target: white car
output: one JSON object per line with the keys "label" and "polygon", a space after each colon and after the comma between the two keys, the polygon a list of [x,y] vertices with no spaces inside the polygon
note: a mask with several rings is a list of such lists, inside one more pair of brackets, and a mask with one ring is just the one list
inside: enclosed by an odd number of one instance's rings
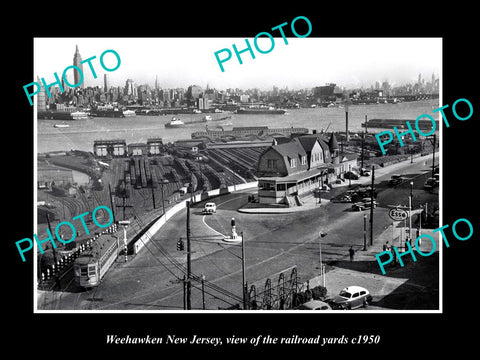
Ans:
{"label": "white car", "polygon": [[216,213],[216,204],[213,202],[207,202],[204,207],[203,212],[205,214],[211,214]]}
{"label": "white car", "polygon": [[311,300],[303,304],[298,307],[299,310],[331,310],[331,309],[330,305],[322,301],[318,300]]}
{"label": "white car", "polygon": [[332,306],[335,309],[354,309],[360,307],[365,307],[372,301],[372,297],[368,290],[362,287],[358,286],[350,286],[340,291],[339,295],[334,298]]}

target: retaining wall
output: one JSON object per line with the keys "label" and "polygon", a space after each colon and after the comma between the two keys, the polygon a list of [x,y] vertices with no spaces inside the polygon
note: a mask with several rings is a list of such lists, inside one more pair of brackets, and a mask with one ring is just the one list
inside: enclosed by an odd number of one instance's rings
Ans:
{"label": "retaining wall", "polygon": [[[170,208],[153,224],[150,227],[133,245],[134,252],[136,255],[161,228],[173,215],[186,208],[186,201],[191,201],[190,197],[182,201]],[[258,187],[258,181],[247,183],[229,186],[228,188],[220,189],[216,189],[200,194],[194,195],[192,199],[194,203],[200,202],[209,198],[221,195]]]}

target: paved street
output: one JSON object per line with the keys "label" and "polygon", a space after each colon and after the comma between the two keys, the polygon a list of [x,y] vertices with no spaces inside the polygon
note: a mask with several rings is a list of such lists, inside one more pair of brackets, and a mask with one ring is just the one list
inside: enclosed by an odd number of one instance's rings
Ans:
{"label": "paved street", "polygon": [[[408,205],[408,196],[410,192],[410,180],[393,188],[386,184],[392,173],[399,173],[413,180],[414,208],[429,201],[429,206],[438,205],[437,195],[426,192],[423,188],[424,181],[429,175],[429,162],[424,158],[418,158],[412,164],[406,162],[379,169],[376,173],[375,186],[378,192],[377,201],[379,205],[374,211],[374,249],[363,252],[364,213],[369,215],[369,211],[357,212],[351,210],[351,203],[337,203],[329,202],[326,195],[322,202],[309,210],[283,214],[240,213],[236,210],[246,205],[253,190],[216,197],[217,213],[206,217],[201,213],[204,203],[194,204],[191,210],[192,274],[205,276],[205,303],[207,309],[223,308],[240,303],[242,294],[241,246],[223,241],[231,232],[230,222],[232,217],[236,218],[237,232],[243,233],[245,244],[246,278],[249,285],[253,284],[262,290],[267,278],[277,282],[278,273],[293,266],[297,267],[299,281],[303,282],[320,275],[320,239],[322,260],[327,266],[326,284],[329,296],[339,292],[339,284],[359,285],[370,288],[376,302],[370,309],[388,309],[391,304],[382,303],[382,298],[413,279],[382,276],[374,255],[381,250],[380,238],[391,238],[392,230],[387,205]],[[182,211],[172,217],[140,253],[124,262],[124,258],[120,256],[99,287],[88,291],[78,288],[66,277],[62,284],[63,291],[45,292],[39,296],[39,308],[51,309],[150,310],[183,310],[183,278],[186,266],[186,254],[176,250],[177,240],[186,236],[186,211]],[[201,282],[192,282],[192,309],[202,309]],[[348,264],[348,250],[352,246],[357,252],[357,264]],[[325,237],[319,239],[318,232],[327,233]],[[351,183],[367,182],[369,177]],[[343,187],[348,190],[348,183]]]}

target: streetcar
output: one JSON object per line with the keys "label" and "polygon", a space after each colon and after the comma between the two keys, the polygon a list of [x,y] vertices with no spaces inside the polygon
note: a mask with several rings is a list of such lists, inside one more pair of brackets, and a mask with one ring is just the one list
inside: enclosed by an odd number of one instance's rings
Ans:
{"label": "streetcar", "polygon": [[91,248],[83,253],[74,261],[74,274],[76,284],[85,288],[89,288],[98,286],[103,278],[118,256],[119,250],[119,239],[111,234],[103,234],[91,244]]}

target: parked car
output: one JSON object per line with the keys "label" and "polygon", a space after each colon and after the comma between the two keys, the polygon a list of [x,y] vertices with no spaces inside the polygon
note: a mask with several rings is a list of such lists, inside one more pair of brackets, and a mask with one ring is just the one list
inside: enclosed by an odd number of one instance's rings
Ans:
{"label": "parked car", "polygon": [[361,307],[366,307],[372,301],[372,297],[368,290],[362,287],[358,286],[349,286],[340,291],[339,295],[334,298],[331,304],[333,309],[355,309]]}
{"label": "parked car", "polygon": [[204,207],[203,212],[203,213],[207,215],[210,214],[216,213],[216,204],[213,202],[207,202]]}
{"label": "parked car", "polygon": [[370,176],[371,174],[370,175],[370,170],[369,170],[365,168],[361,168],[360,171],[360,175],[363,176]]}
{"label": "parked car", "polygon": [[345,171],[344,177],[345,179],[358,180],[360,176],[357,173],[350,171],[346,172]]}
{"label": "parked car", "polygon": [[332,310],[331,306],[325,302],[318,300],[311,300],[299,306],[297,309],[302,310]]}
{"label": "parked car", "polygon": [[[361,198],[370,197],[372,192],[372,187],[370,186],[362,186],[357,189],[356,188],[356,192]],[[373,191],[373,197],[376,198],[377,194],[376,188],[374,186]]]}
{"label": "parked car", "polygon": [[338,198],[338,201],[341,202],[352,202],[352,196],[348,194],[344,194]]}
{"label": "parked car", "polygon": [[424,184],[424,189],[430,190],[438,186],[439,186],[439,182],[434,178],[430,177],[432,178],[428,178]]}
{"label": "parked car", "polygon": [[[370,209],[371,205],[372,205],[371,198],[367,197],[365,198],[364,198],[359,202],[354,203],[352,206],[352,210],[357,211],[362,211],[366,209]],[[373,203],[373,207],[374,209],[377,205],[376,201],[374,199]]]}

